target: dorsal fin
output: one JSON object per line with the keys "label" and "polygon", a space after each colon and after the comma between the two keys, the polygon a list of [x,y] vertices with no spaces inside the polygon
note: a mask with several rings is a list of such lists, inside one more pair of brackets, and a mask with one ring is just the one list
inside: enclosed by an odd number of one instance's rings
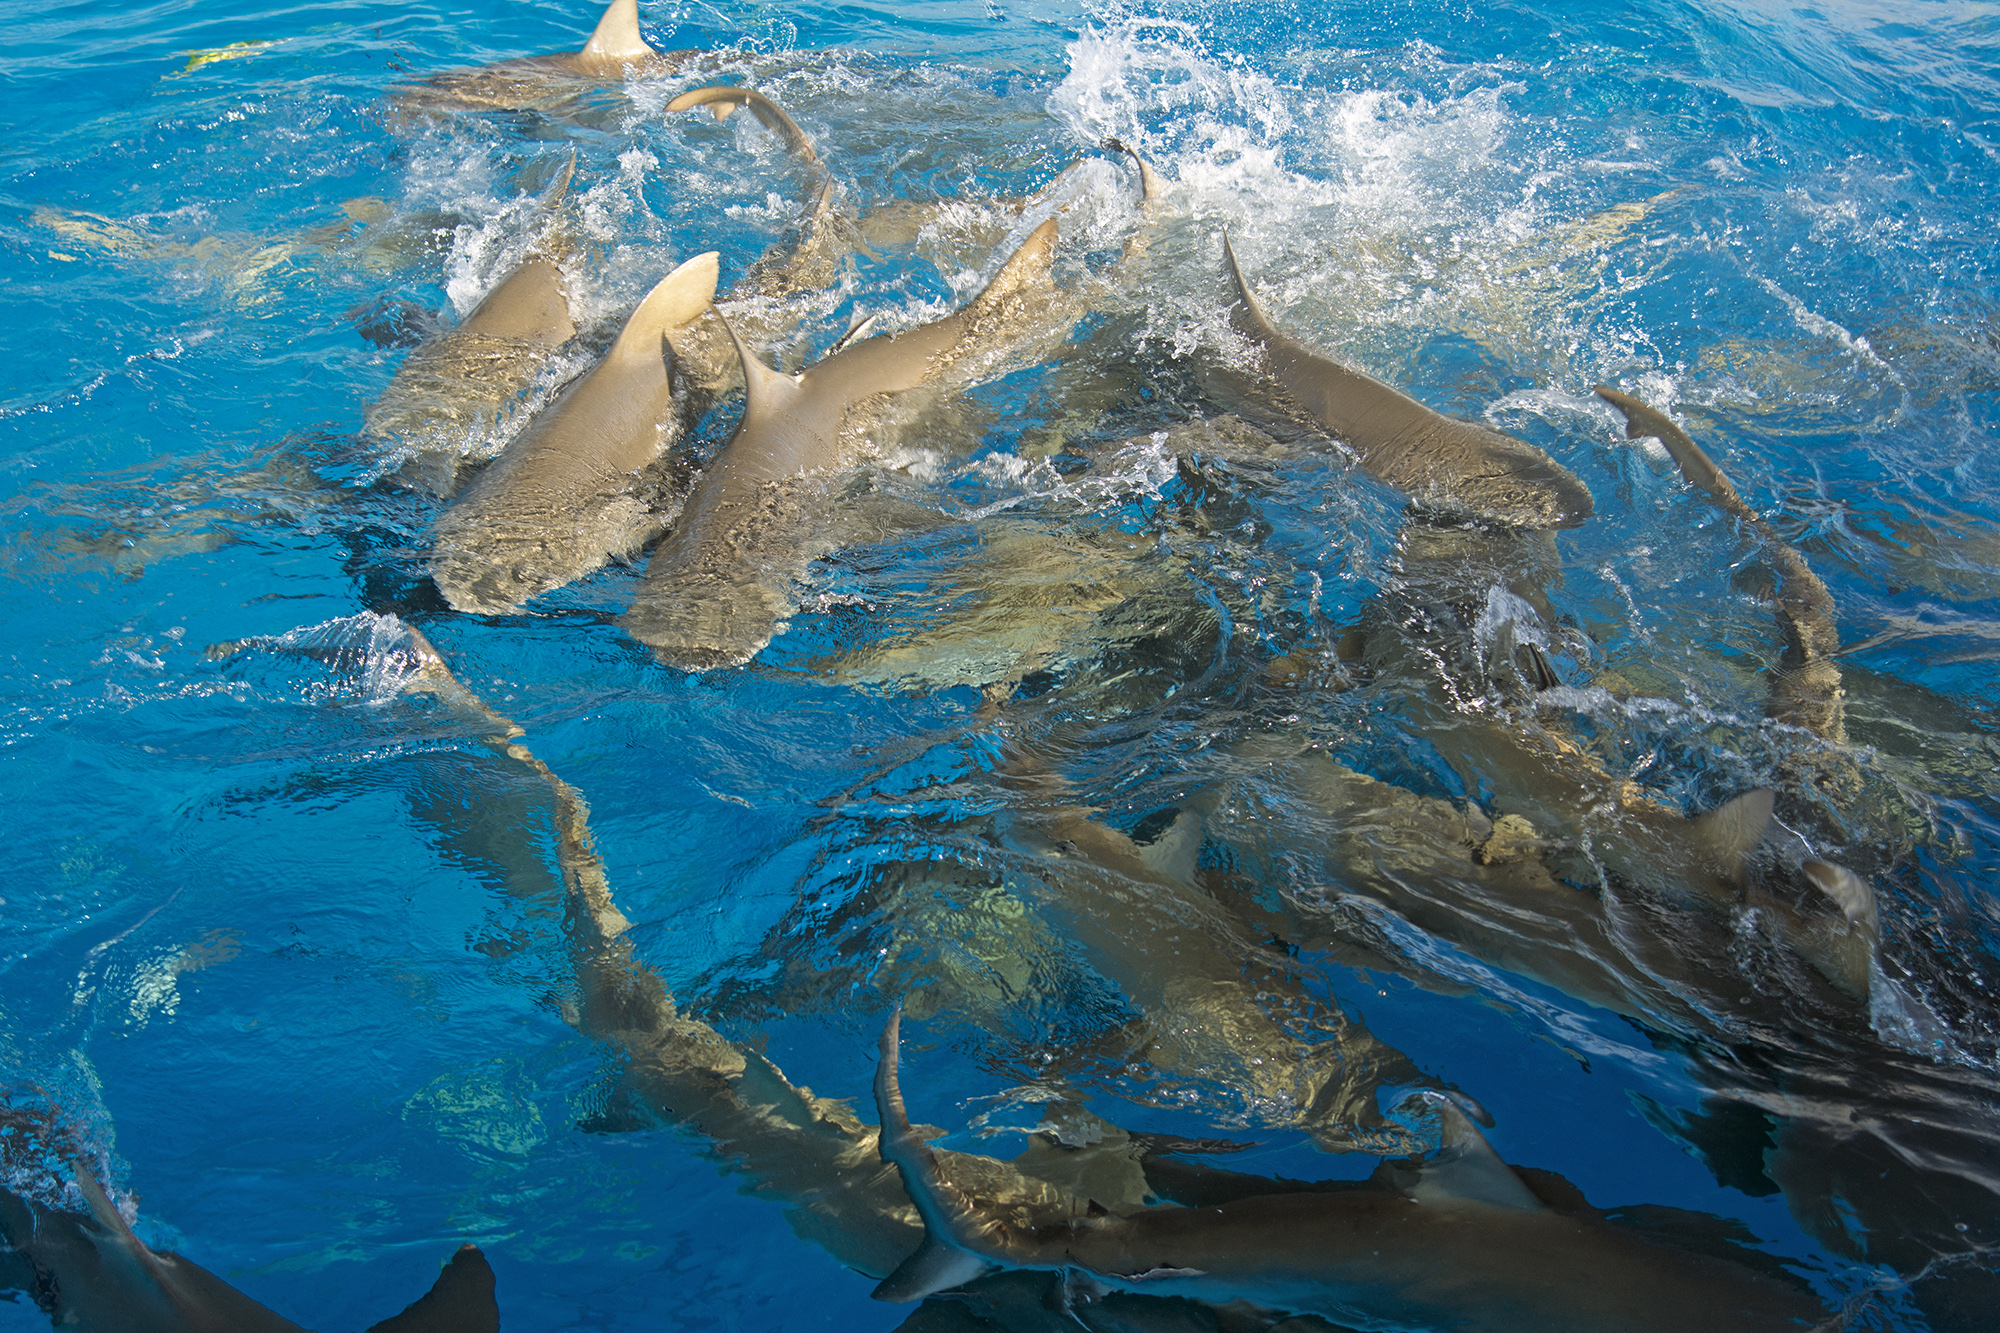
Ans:
{"label": "dorsal fin", "polygon": [[782,139],[788,152],[807,165],[821,166],[820,158],[811,140],[782,108],[762,94],[739,86],[720,85],[691,90],[676,97],[665,108],[671,113],[706,106],[718,121],[726,119],[738,106],[747,106],[760,122]]}
{"label": "dorsal fin", "polygon": [[431,1289],[399,1314],[371,1326],[366,1333],[498,1333],[500,1322],[495,1293],[495,1276],[482,1251],[472,1244],[463,1245],[446,1265]]}
{"label": "dorsal fin", "polygon": [[1743,880],[1746,857],[1763,839],[1773,814],[1774,794],[1770,789],[1757,789],[1741,795],[1692,821],[1687,830],[1689,842],[1726,878],[1739,883]]}
{"label": "dorsal fin", "polygon": [[698,318],[712,303],[719,272],[719,252],[707,252],[685,261],[651,290],[628,319],[608,357],[657,356],[660,338]]}
{"label": "dorsal fin", "polygon": [[587,59],[614,61],[628,61],[654,55],[654,50],[641,35],[638,23],[637,0],[612,0],[580,54]]}
{"label": "dorsal fin", "polygon": [[546,214],[556,209],[566,197],[572,181],[577,159],[577,151],[573,147],[567,151],[564,161],[540,200],[540,208]]}
{"label": "dorsal fin", "polygon": [[1058,232],[1057,220],[1049,218],[1032,231],[968,309],[996,305],[1011,295],[1037,286],[1045,288],[1051,286],[1053,254]]}
{"label": "dorsal fin", "polygon": [[971,1209],[967,1201],[944,1177],[934,1152],[911,1124],[900,1089],[899,1074],[900,1009],[890,1016],[881,1036],[875,1090],[880,1126],[880,1152],[884,1161],[896,1167],[926,1229],[923,1245],[873,1290],[874,1298],[905,1303],[964,1284],[990,1270],[994,1265],[967,1246],[975,1232],[964,1224]]}
{"label": "dorsal fin", "polygon": [[718,310],[718,315],[739,357],[746,386],[746,402],[742,420],[747,423],[756,417],[781,411],[784,403],[799,393],[799,382],[797,378],[773,369],[745,345],[732,324]]}
{"label": "dorsal fin", "polygon": [[1441,1147],[1419,1166],[1417,1183],[1408,1190],[1409,1195],[1423,1202],[1473,1201],[1499,1207],[1537,1212],[1546,1207],[1494,1150],[1479,1129],[1450,1095],[1429,1091],[1416,1094],[1426,1100],[1436,1112],[1441,1124]]}
{"label": "dorsal fin", "polygon": [[1223,235],[1225,265],[1232,279],[1238,299],[1237,324],[1239,331],[1267,342],[1276,336],[1275,330],[1257,302],[1241,270],[1226,229]]}
{"label": "dorsal fin", "polygon": [[74,1180],[85,1201],[93,1220],[113,1237],[116,1246],[141,1267],[166,1298],[178,1309],[187,1314],[185,1304],[157,1254],[141,1241],[112,1202],[90,1168],[80,1161],[73,1161]]}
{"label": "dorsal fin", "polygon": [[1139,856],[1146,865],[1157,873],[1180,882],[1190,884],[1194,883],[1203,837],[1202,822],[1199,815],[1190,810],[1181,810],[1170,825],[1151,842],[1139,847]]}

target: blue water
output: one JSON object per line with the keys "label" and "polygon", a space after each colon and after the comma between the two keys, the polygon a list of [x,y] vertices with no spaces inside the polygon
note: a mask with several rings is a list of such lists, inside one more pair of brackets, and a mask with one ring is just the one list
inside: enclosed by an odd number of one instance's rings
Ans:
{"label": "blue water", "polygon": [[[522,255],[516,173],[569,145],[602,260],[577,292],[597,346],[658,274],[698,250],[720,249],[726,280],[784,234],[793,186],[772,140],[659,108],[698,75],[606,93],[572,115],[498,114],[411,125],[388,114],[389,91],[424,74],[581,45],[593,5],[105,3],[5,7],[0,106],[0,492],[5,498],[4,800],[12,863],[0,886],[0,1074],[66,1108],[136,1202],[141,1230],[312,1328],[362,1328],[414,1299],[461,1240],[486,1248],[508,1329],[891,1329],[903,1318],[673,1128],[598,1133],[616,1061],[569,1026],[550,795],[447,714],[282,658],[218,663],[208,646],[378,612],[421,626],[466,686],[527,729],[537,756],[589,800],[593,838],[641,953],[689,1011],[867,1117],[875,1035],[892,1003],[962,965],[867,904],[876,868],[921,847],[973,857],[948,821],[997,806],[969,680],[839,673],[845,652],[950,623],[935,540],[916,536],[822,563],[793,626],[750,666],[693,678],[662,667],[615,626],[644,566],[613,566],[511,618],[455,615],[429,591],[422,558],[434,502],[394,486],[356,432],[404,353],[361,338],[355,313],[393,301],[459,317]],[[1158,165],[1175,222],[1119,311],[1167,397],[1228,335],[1213,234],[1228,227],[1274,318],[1443,410],[1484,419],[1542,446],[1591,485],[1597,517],[1562,536],[1560,606],[1594,641],[1593,680],[1670,705],[1637,721],[1600,721],[1654,791],[1700,808],[1770,778],[1788,742],[1760,722],[1773,629],[1751,546],[1589,392],[1609,380],[1672,410],[1830,586],[1839,609],[1851,744],[1867,759],[1863,797],[1826,815],[1835,852],[1876,877],[1905,999],[1929,1024],[1919,1059],[2000,1088],[1999,742],[2000,496],[2000,18],[1981,3],[1313,4],[748,3],[641,5],[654,44],[733,52],[719,69],[781,99],[856,201],[946,198],[998,216],[1080,157],[1112,252],[1130,179],[1094,147],[1115,133]],[[1158,538],[1194,628],[1119,665],[1073,670],[1028,714],[1078,795],[1127,830],[1184,799],[1272,656],[1331,645],[1388,578],[1400,506],[1352,473],[1289,472],[1259,489],[1137,461],[1082,499],[1016,455],[1052,416],[1045,370],[983,389],[993,415],[973,455],[928,474],[947,505]],[[1707,1067],[1636,1025],[1437,946],[1433,962],[1479,981],[1463,995],[1309,954],[1320,987],[1425,1071],[1479,1097],[1507,1160],[1561,1171],[1598,1205],[1655,1203],[1735,1218],[1833,1303],[1863,1298],[1870,1328],[1973,1328],[1905,1290],[1918,1264],[1801,1224],[1781,1193],[1732,1188],[1662,1126],[1702,1105]],[[1082,983],[910,1024],[921,1117],[956,1128],[1031,1076],[1037,1056],[1122,1022],[1118,999]],[[1144,1072],[1082,1061],[1094,1110],[1124,1125],[1260,1141],[1234,1168],[1295,1175],[1367,1173],[1205,1093],[1158,1097]],[[922,247],[861,258],[783,352],[823,349],[857,311],[940,312],[975,289],[997,256]],[[1302,703],[1317,737],[1377,776],[1457,797],[1448,772],[1371,702]],[[1992,1160],[1935,1168],[1971,1186],[1944,1207],[1970,1245],[2000,1243]],[[0,1329],[48,1326],[23,1300],[0,1304]],[[1200,511],[1213,538],[1168,543]],[[1115,419],[1073,449],[1121,444]],[[697,443],[727,437],[727,403]]]}

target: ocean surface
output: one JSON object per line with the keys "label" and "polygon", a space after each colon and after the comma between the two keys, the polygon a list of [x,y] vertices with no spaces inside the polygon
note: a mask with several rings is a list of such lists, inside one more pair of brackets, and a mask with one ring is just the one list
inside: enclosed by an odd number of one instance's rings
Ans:
{"label": "ocean surface", "polygon": [[[2000,1213],[2000,8],[1977,0],[1641,3],[641,3],[652,44],[711,55],[534,111],[433,110],[396,95],[433,74],[583,45],[592,4],[4,2],[0,59],[0,746],[9,872],[0,879],[0,1098],[57,1112],[154,1247],[175,1249],[309,1328],[359,1330],[417,1298],[461,1242],[485,1249],[507,1329],[891,1330],[908,1315],[793,1224],[807,1195],[728,1159],[672,1106],[633,1100],[622,1050],[589,1034],[566,885],[587,842],[645,968],[690,1019],[872,1124],[877,1034],[900,1003],[911,1109],[957,1151],[1014,1156],[1046,1105],[1079,1105],[1126,1130],[1255,1144],[1205,1161],[1261,1176],[1357,1180],[1412,1142],[1397,1090],[1448,1085],[1478,1101],[1503,1159],[1561,1174],[1599,1208],[1650,1206],[1782,1263],[1854,1328],[1992,1329]],[[619,627],[647,565],[637,554],[504,616],[453,612],[427,576],[437,497],[404,482],[409,451],[363,428],[412,344],[463,317],[536,244],[535,200],[570,151],[577,334],[507,409],[451,446],[483,461],[607,346],[638,297],[682,259],[719,250],[723,291],[793,233],[810,186],[756,121],[663,110],[686,87],[741,81],[781,102],[816,144],[849,210],[912,219],[854,251],[760,351],[795,371],[866,315],[908,329],[969,299],[1038,221],[1060,216],[1059,279],[1090,308],[1052,353],[999,367],[851,482],[929,516],[819,548],[785,628],[745,666],[669,669]],[[1518,770],[1458,750],[1348,638],[1425,612],[1404,500],[1329,443],[1233,449],[1216,369],[1246,365],[1221,255],[1224,232],[1273,322],[1425,402],[1533,442],[1590,486],[1595,515],[1552,536],[1533,588],[1493,586],[1486,607],[1546,604],[1558,687],[1523,712],[1462,698],[1481,735],[1521,733],[1679,817],[1774,789],[1779,817],[1755,858],[1759,883],[1794,886],[1806,857],[1847,865],[1875,891],[1882,929],[1861,989],[1837,991],[1746,906],[1668,904],[1664,952],[1622,1010],[1499,933],[1474,938],[1362,883],[1402,882],[1394,845],[1358,856],[1310,780],[1271,777],[1277,752],[1457,809],[1500,809]],[[1371,1129],[1325,1133],[1222,1036],[1150,1031],[1144,993],[1176,993],[1179,954],[1130,942],[1153,912],[1213,941],[1289,1035],[1286,1058],[1359,1069],[1358,1032],[1401,1072],[1358,1093]],[[1769,671],[1785,647],[1769,593],[1780,538],[1828,585],[1837,617],[1845,735],[1830,739],[1766,718]],[[1718,510],[1591,389],[1602,382],[1667,411],[1727,473],[1773,539]],[[1114,866],[1116,910],[1065,885],[1089,855],[1049,812],[1071,810],[1196,887],[1169,902]],[[470,695],[523,729],[524,762],[418,678],[412,627]],[[1614,898],[1622,875],[1586,845],[1555,893]],[[742,395],[719,400],[683,448],[698,463],[729,439]],[[1145,214],[1115,136],[1153,164],[1164,188]],[[0,1301],[0,1330],[49,1327],[19,1293]],[[23,1167],[9,1187],[79,1206]]]}

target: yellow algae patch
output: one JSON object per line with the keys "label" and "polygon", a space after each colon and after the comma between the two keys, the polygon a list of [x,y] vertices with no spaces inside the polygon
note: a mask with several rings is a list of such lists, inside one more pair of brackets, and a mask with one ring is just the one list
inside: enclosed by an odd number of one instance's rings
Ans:
{"label": "yellow algae patch", "polygon": [[188,62],[179,73],[186,74],[208,64],[247,57],[278,44],[277,40],[261,41],[238,41],[221,47],[188,51]]}

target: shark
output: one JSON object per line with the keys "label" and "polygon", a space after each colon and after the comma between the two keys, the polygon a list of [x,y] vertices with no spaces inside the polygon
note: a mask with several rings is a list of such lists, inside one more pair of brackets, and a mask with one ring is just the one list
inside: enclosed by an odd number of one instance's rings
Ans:
{"label": "shark", "polygon": [[[565,926],[561,936],[575,983],[562,1000],[562,1013],[577,1030],[618,1052],[623,1072],[592,1128],[603,1131],[667,1124],[703,1136],[718,1159],[782,1205],[793,1231],[860,1273],[887,1280],[925,1240],[925,1219],[886,1153],[898,1150],[840,1100],[821,1097],[791,1081],[774,1063],[679,1007],[657,972],[640,956],[591,838],[584,798],[532,752],[523,730],[467,690],[422,632],[391,617],[365,616],[280,640],[217,645],[224,656],[262,648],[309,653],[370,678],[370,689],[431,698],[534,787],[545,787],[555,804],[554,847]],[[1343,1208],[1321,1196],[1357,1193],[1356,1216],[1369,1216],[1367,1199],[1423,1195],[1412,1173],[1385,1165],[1368,1185],[1298,1182],[1235,1174],[1176,1160],[1174,1154],[1228,1151],[1231,1145],[1131,1134],[1066,1102],[1052,1110],[1023,1153],[1011,1160],[928,1148],[939,1179],[982,1215],[1031,1233],[1097,1228],[1175,1200],[1190,1212],[1222,1206],[1254,1214],[1265,1205],[1238,1203],[1288,1194],[1319,1203],[1278,1205],[1313,1217]],[[977,1307],[983,1326],[1040,1332],[1066,1323],[1163,1333],[1186,1327],[1188,1294],[1202,1301],[1222,1294],[1214,1284],[1192,1293],[1162,1284],[1016,1271],[976,1279],[963,1297],[976,1305],[939,1304],[933,1317]],[[1660,1251],[1610,1227],[1557,1176],[1523,1171],[1517,1175],[1554,1212],[1583,1218],[1568,1228],[1542,1223],[1557,1235],[1581,1233],[1590,1244],[1583,1256],[1641,1254],[1644,1274],[1693,1274],[1727,1296],[1744,1277],[1738,1265]],[[1229,1301],[1231,1327],[1265,1328],[1285,1317]],[[1485,1185],[1528,1213],[1541,1208],[1484,1167]],[[1080,1294],[1097,1298],[1051,1315],[1044,1303]],[[1779,1289],[1774,1310],[1810,1304]],[[1453,1143],[1471,1141],[1461,1126]]]}
{"label": "shark", "polygon": [[576,161],[572,150],[538,203],[537,212],[547,233],[531,253],[503,277],[460,323],[419,344],[406,358],[385,390],[364,412],[363,438],[396,446],[408,454],[397,475],[421,489],[446,500],[457,493],[470,466],[467,438],[491,427],[502,407],[518,397],[547,359],[578,331],[560,246],[550,225],[567,194]]}
{"label": "shark", "polygon": [[487,111],[556,110],[568,105],[592,89],[636,78],[658,77],[678,70],[703,53],[689,50],[661,52],[645,40],[639,28],[637,0],[612,0],[581,50],[505,60],[473,69],[439,73],[398,91],[394,100],[401,115]]}
{"label": "shark", "polygon": [[1594,391],[1626,417],[1628,438],[1656,438],[1667,449],[1687,481],[1718,509],[1734,518],[1761,544],[1778,577],[1773,602],[1785,643],[1781,656],[1770,675],[1767,715],[1779,722],[1804,729],[1834,744],[1845,743],[1845,693],[1835,658],[1840,648],[1833,595],[1799,552],[1785,541],[1758,512],[1748,505],[1727,476],[1693,440],[1665,414],[1620,390],[1599,384]]}
{"label": "shark", "polygon": [[[813,560],[850,539],[939,522],[936,513],[920,502],[870,515],[831,492],[830,475],[882,455],[893,437],[937,428],[941,406],[948,414],[957,386],[994,375],[1058,344],[1088,307],[1082,283],[1060,291],[1051,274],[1059,220],[1052,216],[1032,229],[979,295],[953,314],[901,333],[869,337],[873,318],[853,326],[818,363],[794,375],[776,370],[755,354],[733,320],[722,321],[745,377],[746,403],[735,431],[700,478],[676,525],[655,550],[645,581],[621,623],[670,667],[696,672],[745,663],[761,651],[796,607],[793,589]],[[683,95],[687,105],[727,109],[744,101],[744,90],[717,87]],[[1140,160],[1142,210],[1159,190],[1158,177]],[[813,217],[831,219],[823,190]],[[843,235],[830,224],[814,236]]]}
{"label": "shark", "polygon": [[1317,1316],[1369,1329],[1465,1330],[1469,1333],[1667,1333],[1693,1327],[1761,1333],[1826,1326],[1828,1314],[1808,1293],[1732,1262],[1650,1243],[1580,1208],[1553,1208],[1497,1155],[1458,1103],[1440,1094],[1418,1094],[1440,1121],[1440,1149],[1384,1189],[1244,1195],[1204,1206],[1168,1206],[1076,1218],[1064,1224],[1026,1227],[980,1205],[947,1179],[927,1138],[910,1123],[899,1078],[900,1014],[892,1014],[882,1033],[875,1085],[882,1157],[896,1168],[924,1226],[924,1242],[875,1288],[876,1299],[902,1303],[958,1287],[999,1269],[1037,1269],[1074,1275],[1086,1289],[1119,1290]]}
{"label": "shark", "polygon": [[1424,508],[1485,523],[1528,528],[1577,527],[1593,514],[1593,502],[1585,483],[1539,448],[1481,424],[1444,416],[1375,378],[1316,352],[1279,329],[1262,310],[1225,233],[1223,247],[1225,268],[1234,292],[1232,325],[1259,350],[1263,373],[1282,401],[1353,450],[1361,467]]}
{"label": "shark", "polygon": [[720,257],[711,251],[684,262],[647,293],[601,361],[531,422],[433,525],[432,577],[454,609],[489,614],[513,613],[529,599],[587,574],[610,558],[636,552],[665,523],[645,491],[645,478],[705,406],[690,393],[676,393],[676,341],[712,304]]}
{"label": "shark", "polygon": [[[58,1328],[97,1333],[301,1333],[306,1331],[180,1254],[155,1250],[141,1240],[80,1155],[69,1157],[72,1181],[88,1212],[80,1213],[44,1204],[0,1187],[0,1288],[24,1289]],[[466,1244],[447,1262],[431,1290],[400,1312],[371,1326],[367,1333],[496,1333],[500,1327],[493,1272],[482,1251]],[[49,1137],[47,1126],[28,1123],[12,1112],[7,1127],[11,1151]]]}
{"label": "shark", "polygon": [[738,426],[690,493],[677,524],[655,551],[640,591],[620,623],[669,665],[694,672],[745,663],[766,645],[795,605],[790,587],[827,544],[800,529],[811,479],[854,464],[877,452],[885,400],[953,373],[993,367],[1007,347],[1045,328],[1044,310],[1057,228],[1052,218],[1033,230],[982,292],[958,312],[902,333],[848,342],[799,375],[785,375],[762,362],[729,327],[746,379],[746,402]]}

